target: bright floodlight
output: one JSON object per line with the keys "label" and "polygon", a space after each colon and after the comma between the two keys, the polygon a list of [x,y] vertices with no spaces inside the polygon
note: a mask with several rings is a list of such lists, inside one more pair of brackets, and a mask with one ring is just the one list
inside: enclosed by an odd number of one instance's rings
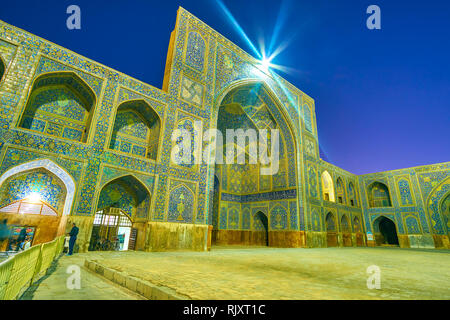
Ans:
{"label": "bright floodlight", "polygon": [[271,64],[269,59],[267,58],[263,58],[261,62],[261,64],[264,70],[268,71]]}
{"label": "bright floodlight", "polygon": [[36,203],[41,201],[41,198],[39,193],[32,193],[27,197],[30,202]]}

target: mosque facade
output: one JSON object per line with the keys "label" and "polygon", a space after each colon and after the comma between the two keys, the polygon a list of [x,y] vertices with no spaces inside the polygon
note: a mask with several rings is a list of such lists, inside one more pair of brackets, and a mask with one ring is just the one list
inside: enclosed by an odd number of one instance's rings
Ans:
{"label": "mosque facade", "polygon": [[[67,232],[73,222],[79,226],[78,251],[101,250],[105,239],[113,240],[122,230],[127,236],[125,248],[148,251],[183,250],[205,251],[215,244],[266,245],[275,247],[394,246],[417,248],[449,248],[450,162],[364,175],[355,175],[321,159],[317,132],[315,100],[279,76],[264,69],[258,61],[181,7],[170,40],[162,89],[151,86],[6,23],[0,20],[0,219],[7,219],[10,225],[31,227],[34,244],[43,243]],[[270,175],[261,173],[261,163],[216,163],[213,155],[206,156],[210,161],[201,161],[207,141],[200,139],[208,129],[240,129],[278,131],[280,149],[278,170]],[[192,161],[184,163],[174,161],[173,149],[177,142],[171,136],[177,128],[191,133]],[[248,156],[249,146],[239,151]]]}

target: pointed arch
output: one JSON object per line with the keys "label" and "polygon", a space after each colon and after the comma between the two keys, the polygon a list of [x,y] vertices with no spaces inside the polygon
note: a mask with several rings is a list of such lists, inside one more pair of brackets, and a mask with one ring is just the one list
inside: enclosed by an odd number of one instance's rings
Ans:
{"label": "pointed arch", "polygon": [[346,204],[345,194],[344,187],[344,183],[341,177],[338,177],[336,181],[336,192],[337,202],[341,204]]}
{"label": "pointed arch", "polygon": [[159,143],[161,127],[161,119],[155,110],[142,98],[137,100],[129,100],[124,102],[119,105],[116,111],[115,120],[110,139],[109,148],[118,151],[134,155],[148,158],[156,161],[158,157]]}
{"label": "pointed arch", "polygon": [[349,221],[346,215],[347,214],[343,214],[340,221],[341,231],[344,232],[349,232],[351,231]]}
{"label": "pointed arch", "polygon": [[326,170],[321,174],[322,189],[323,199],[327,201],[335,202],[335,194],[333,180],[331,177],[330,173]]}
{"label": "pointed arch", "polygon": [[296,132],[292,117],[290,117],[287,111],[283,106],[283,104],[276,94],[273,91],[269,85],[264,81],[260,79],[250,78],[251,79],[239,80],[232,83],[220,91],[215,100],[213,114],[214,123],[217,125],[218,116],[220,107],[228,94],[232,91],[238,88],[248,85],[260,85],[264,89],[275,104],[290,132],[290,136],[292,137],[295,148],[295,155],[296,153],[298,142],[298,137],[294,133]]}
{"label": "pointed arch", "polygon": [[214,188],[213,192],[214,192],[212,200],[211,224],[213,227],[213,229],[217,230],[219,226],[219,218],[220,198],[220,181],[216,174],[215,176],[214,174]]}
{"label": "pointed arch", "polygon": [[361,229],[361,224],[360,220],[356,215],[353,219],[353,231],[356,233],[363,231]]}
{"label": "pointed arch", "polygon": [[440,201],[439,212],[441,213],[443,220],[443,224],[446,228],[447,230],[447,234],[449,234],[450,232],[450,190],[447,194],[442,197],[442,201]]}
{"label": "pointed arch", "polygon": [[442,235],[446,233],[449,234],[450,232],[449,219],[450,219],[448,211],[447,212],[443,211],[443,205],[446,200],[450,195],[450,177],[448,177],[436,186],[430,193],[427,198],[426,203],[428,214],[431,219],[431,223],[433,231],[433,233]]}
{"label": "pointed arch", "polygon": [[335,232],[336,230],[336,223],[334,214],[332,212],[328,212],[325,219],[326,223],[326,230],[329,231]]}
{"label": "pointed arch", "polygon": [[287,148],[292,148],[293,155],[297,155],[298,141],[298,137],[295,135],[296,127],[291,116],[289,116],[288,112],[279,98],[265,81],[258,78],[248,78],[250,79],[237,80],[221,90],[215,99],[212,115],[216,129],[218,120],[220,106],[232,103],[232,100],[228,101],[230,93],[235,91],[253,87],[251,92],[255,92],[254,88],[256,87],[261,88],[270,100],[271,100],[279,115],[275,116],[269,108],[268,108],[270,115],[278,125],[280,125],[279,121],[286,125],[285,129],[289,132],[280,132],[284,135],[284,139],[288,139],[287,135],[292,138],[292,146]]}
{"label": "pointed arch", "polygon": [[192,223],[194,220],[195,193],[184,183],[181,183],[171,189],[168,199],[168,212],[167,221],[172,222],[177,222]]}
{"label": "pointed arch", "polygon": [[202,72],[204,68],[204,64],[206,48],[206,42],[202,35],[198,32],[194,31],[190,31],[187,37],[186,54],[185,59],[185,63],[189,66],[201,72]]}
{"label": "pointed arch", "polygon": [[[216,101],[213,111],[213,120],[216,128],[220,130],[225,138],[225,133],[228,129],[235,130],[241,129],[245,139],[245,151],[243,144],[238,152],[245,157],[257,162],[248,160],[245,167],[236,166],[225,164],[223,172],[229,175],[223,174],[223,190],[235,194],[248,194],[299,187],[298,178],[298,167],[297,138],[292,121],[292,117],[288,117],[286,108],[279,100],[268,85],[262,80],[246,80],[236,82],[226,88]],[[259,143],[267,147],[267,156],[271,159],[275,138],[271,134],[271,130],[278,130],[279,156],[274,162],[265,164],[265,161],[260,161],[259,152]],[[254,136],[256,131],[257,145],[248,143],[250,136]],[[221,146],[216,147],[231,146],[236,149],[230,138]],[[247,151],[256,149],[257,156]],[[221,164],[216,163],[215,171],[221,168]],[[249,129],[255,129],[252,133]],[[235,142],[237,137],[233,136]],[[224,153],[227,148],[223,148]],[[249,154],[255,158],[250,158]],[[210,189],[212,180],[210,180]]]}
{"label": "pointed arch", "polygon": [[312,108],[308,105],[310,104],[305,103],[303,106],[304,115],[303,119],[305,128],[308,132],[313,133],[313,119]]}
{"label": "pointed arch", "polygon": [[96,103],[96,95],[90,86],[81,78],[76,73],[69,71],[55,72],[43,74],[35,79],[31,88],[24,111],[19,122],[19,127],[62,138],[82,142],[86,142],[88,137],[92,119]]}
{"label": "pointed arch", "polygon": [[281,204],[276,204],[272,209],[270,212],[270,228],[274,230],[280,230],[287,229],[288,225],[288,223],[287,218],[288,220],[287,209]]}
{"label": "pointed arch", "polygon": [[364,239],[361,222],[358,216],[355,216],[352,221],[353,228],[353,232],[355,233],[356,246],[361,247],[359,246],[364,246]]}
{"label": "pointed arch", "polygon": [[326,230],[327,242],[327,246],[330,247],[335,247],[338,245],[337,228],[336,226],[337,224],[334,213],[330,211],[326,214],[325,221]]}
{"label": "pointed arch", "polygon": [[115,178],[105,183],[102,187],[98,196],[97,207],[97,211],[112,208],[116,208],[121,210],[129,216],[132,221],[139,219],[147,218],[150,209],[151,201],[151,193],[145,184],[138,178],[132,174],[125,174]]}
{"label": "pointed arch", "polygon": [[19,173],[28,171],[36,169],[42,169],[46,170],[50,172],[60,179],[63,183],[66,189],[66,194],[63,211],[63,215],[69,215],[71,210],[75,195],[76,191],[76,186],[74,180],[70,174],[57,164],[51,160],[47,159],[40,159],[29,162],[21,164],[10,169],[3,173],[0,177],[0,186],[9,178]]}
{"label": "pointed arch", "polygon": [[391,200],[389,189],[387,185],[381,182],[377,181],[375,181],[368,185],[367,190],[369,207],[392,207]]}
{"label": "pointed arch", "polygon": [[352,181],[351,180],[348,184],[348,194],[349,202],[350,206],[356,206],[358,205],[357,200],[356,192],[357,192],[354,185]]}
{"label": "pointed arch", "polygon": [[342,243],[344,247],[350,247],[352,246],[351,227],[349,223],[349,220],[346,214],[344,214],[341,216],[340,223],[340,230],[342,234]]}
{"label": "pointed arch", "polygon": [[269,246],[269,222],[268,217],[263,211],[259,210],[253,215],[253,222],[252,229],[255,230],[262,231],[262,233],[263,239],[260,239],[262,243],[266,245],[267,246]]}
{"label": "pointed arch", "polygon": [[390,218],[383,215],[377,217],[373,222],[373,228],[375,232],[376,243],[379,245],[387,244],[390,245],[399,245],[398,237],[398,233],[396,223]]}
{"label": "pointed arch", "polygon": [[2,82],[4,74],[5,74],[6,69],[6,65],[2,57],[0,55],[0,83]]}

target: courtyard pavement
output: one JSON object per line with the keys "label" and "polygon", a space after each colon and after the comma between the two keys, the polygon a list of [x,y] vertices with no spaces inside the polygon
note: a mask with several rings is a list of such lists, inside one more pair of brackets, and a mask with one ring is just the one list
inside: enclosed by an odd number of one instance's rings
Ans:
{"label": "courtyard pavement", "polygon": [[[156,285],[168,287],[193,299],[218,299],[222,300],[237,299],[444,299],[450,299],[450,250],[423,250],[392,248],[298,248],[290,249],[259,247],[234,247],[213,247],[210,252],[99,252],[84,254],[88,258],[108,267],[151,282]],[[381,289],[367,289],[367,279],[371,276],[367,272],[367,268],[373,265],[378,266],[381,272]]]}
{"label": "courtyard pavement", "polygon": [[[85,259],[93,260],[109,268],[126,273],[134,277],[146,280],[156,285],[174,289],[178,293],[193,299],[219,300],[242,299],[433,299],[450,299],[450,250],[423,250],[392,248],[344,248],[284,249],[278,248],[233,246],[231,247],[213,247],[210,252],[93,252],[62,257],[53,273],[39,285],[32,296],[33,299],[139,299],[139,296],[81,267],[81,290],[68,290],[66,286],[67,275],[66,268],[73,263],[82,267]],[[381,272],[380,289],[368,289],[367,280],[370,276],[367,272],[367,267],[377,265]]]}
{"label": "courtyard pavement", "polygon": [[[23,300],[138,300],[143,299],[141,296],[122,287],[117,285],[110,281],[91,272],[83,266],[85,259],[79,255],[67,256],[64,255],[51,266],[48,273],[36,283],[25,291],[20,299]],[[73,270],[70,274],[66,272],[70,266],[74,266],[79,267],[80,273],[80,288],[69,289],[67,285],[68,278],[74,275]],[[75,282],[69,279],[69,283],[74,284]]]}

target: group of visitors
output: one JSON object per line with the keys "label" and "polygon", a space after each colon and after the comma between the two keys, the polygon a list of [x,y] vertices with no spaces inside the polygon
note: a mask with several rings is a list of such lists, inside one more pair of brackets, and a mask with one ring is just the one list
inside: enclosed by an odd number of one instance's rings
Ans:
{"label": "group of visitors", "polygon": [[[28,235],[26,226],[21,229],[16,240],[11,237],[12,233],[7,223],[7,219],[4,219],[0,225],[0,251],[17,251],[21,250],[23,251],[31,247],[31,239]],[[15,245],[15,250],[13,250],[13,245]]]}
{"label": "group of visitors", "polygon": [[[16,252],[20,250],[24,251],[31,247],[32,238],[28,235],[27,228],[23,227],[20,231],[18,237],[14,240],[12,237],[12,233],[7,223],[7,219],[4,219],[0,224],[0,251],[14,251],[12,247],[15,243],[15,250]],[[74,247],[77,237],[79,229],[74,222],[71,230],[68,235],[70,236],[69,243],[68,255],[72,255]]]}

